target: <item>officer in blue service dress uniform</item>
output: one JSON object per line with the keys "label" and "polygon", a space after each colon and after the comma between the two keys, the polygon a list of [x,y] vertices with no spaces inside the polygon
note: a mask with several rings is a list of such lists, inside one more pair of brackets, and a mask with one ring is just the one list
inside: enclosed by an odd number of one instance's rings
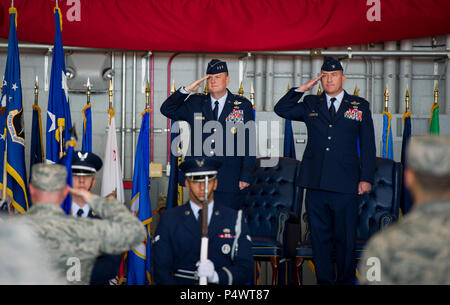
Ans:
{"label": "officer in blue service dress uniform", "polygon": [[206,171],[217,171],[221,164],[214,158],[196,157],[184,161],[180,166],[181,170],[192,175],[186,178],[185,183],[186,187],[189,191],[190,200],[184,205],[167,210],[161,216],[152,244],[152,256],[154,271],[154,277],[156,284],[169,285],[190,285],[199,283],[199,277],[207,277],[208,283],[226,285],[240,285],[248,283],[251,279],[253,268],[253,262],[251,250],[252,245],[247,224],[241,210],[237,211],[215,202],[215,190],[218,184],[216,175],[208,175],[208,232],[208,260],[200,264],[201,230],[201,211],[202,203],[205,199],[205,173],[199,173]]}
{"label": "officer in blue service dress uniform", "polygon": [[[216,200],[236,210],[240,208],[242,197],[240,191],[249,185],[252,180],[251,170],[254,166],[256,158],[256,146],[255,133],[242,127],[254,123],[254,115],[251,103],[245,98],[231,93],[227,88],[230,80],[226,62],[214,59],[208,63],[206,72],[207,76],[195,81],[189,85],[181,88],[168,97],[161,106],[160,110],[162,114],[174,121],[185,121],[189,124],[191,137],[186,159],[196,156],[212,157],[223,164],[218,174],[219,183],[215,195]],[[191,94],[198,89],[206,79],[210,94]],[[245,139],[240,136],[245,135]]]}
{"label": "officer in blue service dress uniform", "polygon": [[[103,164],[101,158],[92,152],[80,151],[74,151],[72,159],[72,171],[73,187],[77,189],[85,189],[83,190],[91,191],[96,182],[95,175],[101,168]],[[122,259],[121,255],[115,255],[105,254],[97,258],[93,268],[90,280],[90,285],[108,285],[110,280],[116,277]],[[72,203],[71,214],[75,217],[82,217],[99,218],[82,199],[74,196],[72,198]]]}
{"label": "officer in blue service dress uniform", "polygon": [[[286,119],[305,122],[308,133],[308,139],[302,160],[300,184],[307,189],[305,203],[311,230],[311,236],[317,280],[319,284],[353,284],[355,279],[355,263],[352,257],[356,237],[358,196],[370,190],[374,178],[376,158],[376,152],[373,123],[369,103],[362,98],[348,94],[342,87],[345,78],[340,62],[330,57],[326,57],[321,70],[321,75],[297,88],[291,89],[276,105],[274,110],[280,116]],[[305,91],[311,90],[320,80],[325,92],[320,95],[306,95],[303,102],[298,103]],[[336,251],[336,273],[333,263],[333,247]],[[358,158],[358,137],[360,154]]]}

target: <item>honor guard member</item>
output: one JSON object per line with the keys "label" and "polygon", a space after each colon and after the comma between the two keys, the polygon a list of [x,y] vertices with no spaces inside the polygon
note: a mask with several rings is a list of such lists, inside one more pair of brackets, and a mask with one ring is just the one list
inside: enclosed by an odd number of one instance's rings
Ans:
{"label": "honor guard member", "polygon": [[[15,217],[13,221],[30,226],[42,242],[49,253],[52,263],[64,279],[70,284],[89,284],[92,269],[97,257],[105,253],[120,254],[137,246],[146,239],[146,232],[140,221],[119,201],[100,197],[82,189],[72,189],[66,183],[67,172],[64,166],[57,164],[49,164],[37,163],[33,167],[29,189],[32,206],[26,214]],[[101,219],[85,218],[76,218],[66,214],[60,206],[68,193],[88,203],[90,207]]]}
{"label": "honor guard member", "polygon": [[[217,202],[237,210],[241,207],[242,196],[240,191],[247,187],[252,180],[251,170],[254,166],[256,158],[256,144],[254,129],[244,128],[244,125],[248,127],[254,123],[254,114],[251,102],[242,96],[232,94],[227,88],[230,81],[226,62],[214,58],[208,64],[205,77],[195,81],[189,85],[181,88],[168,97],[161,106],[160,110],[162,114],[174,121],[185,121],[189,124],[191,137],[186,159],[196,156],[212,157],[223,164],[218,173],[218,186],[214,196]],[[206,80],[209,92],[208,94],[192,94]]]}
{"label": "honor guard member", "polygon": [[[96,181],[95,175],[102,168],[102,162],[101,158],[92,152],[82,151],[74,151],[72,158],[72,180],[73,188],[78,189],[82,189],[87,191],[91,191],[95,185]],[[108,285],[110,280],[116,277],[122,259],[122,255],[112,255],[106,254],[99,257],[95,263],[92,273],[90,283],[92,285]],[[71,216],[86,218],[100,218],[92,210],[87,202],[83,201],[82,197],[72,196]]]}
{"label": "honor guard member", "polygon": [[[370,190],[374,179],[376,159],[376,152],[373,123],[369,103],[361,97],[350,95],[342,88],[345,78],[340,62],[331,57],[326,57],[322,66],[320,76],[296,88],[292,88],[276,105],[274,110],[282,118],[304,122],[307,128],[308,138],[301,165],[300,184],[307,189],[305,200],[305,204],[311,231],[311,236],[317,280],[319,284],[353,284],[355,279],[355,263],[353,259],[353,251],[355,243],[357,222],[358,196]],[[320,95],[307,95],[302,102],[298,102],[307,90],[311,90],[320,80],[325,91]],[[333,263],[333,247],[336,251],[336,272]],[[360,156],[358,156],[358,138]]]}
{"label": "honor guard member", "polygon": [[185,161],[179,166],[183,173],[189,174],[185,181],[185,185],[189,192],[190,200],[184,205],[167,210],[161,216],[152,245],[152,254],[155,283],[165,285],[190,285],[199,283],[199,277],[207,277],[208,283],[227,285],[241,285],[247,283],[251,280],[253,268],[253,262],[251,250],[251,241],[247,224],[241,212],[215,203],[215,190],[219,182],[215,175],[208,176],[208,222],[208,260],[199,263],[201,242],[201,210],[202,204],[205,199],[205,174],[199,172],[212,171],[217,171],[221,166],[220,162],[212,158],[196,157]]}

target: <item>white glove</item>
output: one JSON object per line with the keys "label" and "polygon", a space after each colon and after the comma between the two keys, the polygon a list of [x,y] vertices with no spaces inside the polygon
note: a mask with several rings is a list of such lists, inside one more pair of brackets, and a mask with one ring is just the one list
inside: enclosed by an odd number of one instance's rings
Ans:
{"label": "white glove", "polygon": [[198,267],[197,272],[198,276],[201,277],[207,277],[209,283],[216,283],[216,285],[219,281],[219,278],[217,273],[215,270],[213,262],[211,260],[207,259],[208,260],[197,262],[196,266]]}

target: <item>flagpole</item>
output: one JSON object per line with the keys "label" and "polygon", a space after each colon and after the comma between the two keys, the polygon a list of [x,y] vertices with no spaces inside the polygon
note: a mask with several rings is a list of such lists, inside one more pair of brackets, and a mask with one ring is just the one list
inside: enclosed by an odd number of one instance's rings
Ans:
{"label": "flagpole", "polygon": [[387,85],[386,84],[386,88],[384,93],[385,101],[384,111],[387,112],[388,112],[388,108],[389,96],[390,95],[389,92]]}
{"label": "flagpole", "polygon": [[4,203],[6,199],[7,185],[7,130],[5,126],[4,130],[5,148],[4,152],[3,169],[3,183],[2,196],[2,200]]}
{"label": "flagpole", "polygon": [[406,88],[405,101],[405,106],[406,104],[405,112],[409,112],[410,110],[410,98],[408,84]]}
{"label": "flagpole", "polygon": [[91,86],[89,77],[88,76],[86,87],[87,85],[87,92],[86,90],[87,100],[87,105],[91,104],[90,103],[91,90]]}

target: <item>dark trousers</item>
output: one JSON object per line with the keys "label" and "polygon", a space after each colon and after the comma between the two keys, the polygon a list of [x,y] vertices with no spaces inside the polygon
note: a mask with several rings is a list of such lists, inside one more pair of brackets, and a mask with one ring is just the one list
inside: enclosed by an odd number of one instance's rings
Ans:
{"label": "dark trousers", "polygon": [[[316,271],[317,283],[322,285],[343,284],[355,284],[355,262],[353,258],[353,252],[355,244],[356,234],[357,218],[358,194],[348,194],[308,189],[306,193],[305,205],[308,216],[310,228],[313,253],[313,260]],[[336,258],[336,269],[335,271],[333,260],[334,253]]]}
{"label": "dark trousers", "polygon": [[241,191],[235,192],[227,192],[215,191],[214,194],[214,202],[216,202],[220,204],[236,210],[240,209],[242,205],[242,193]]}

